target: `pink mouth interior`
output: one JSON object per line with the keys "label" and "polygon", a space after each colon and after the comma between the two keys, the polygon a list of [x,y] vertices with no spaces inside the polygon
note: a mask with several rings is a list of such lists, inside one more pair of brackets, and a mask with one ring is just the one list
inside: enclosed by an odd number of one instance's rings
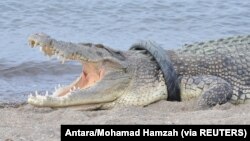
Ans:
{"label": "pink mouth interior", "polygon": [[83,64],[82,73],[80,74],[80,78],[79,78],[63,91],[58,94],[58,96],[64,96],[70,93],[70,89],[74,89],[74,87],[76,88],[83,89],[87,88],[93,85],[97,82],[101,80],[103,77],[105,72],[104,68],[97,63],[85,63],[85,62],[81,64]]}

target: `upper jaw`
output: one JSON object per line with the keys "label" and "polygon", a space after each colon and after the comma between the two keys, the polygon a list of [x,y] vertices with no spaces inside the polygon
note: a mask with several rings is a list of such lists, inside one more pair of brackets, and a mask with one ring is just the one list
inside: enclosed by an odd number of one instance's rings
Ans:
{"label": "upper jaw", "polygon": [[31,47],[41,46],[40,50],[44,52],[45,55],[52,56],[56,56],[60,58],[65,61],[66,60],[78,60],[90,62],[99,62],[105,60],[110,60],[113,62],[119,62],[125,59],[123,55],[121,53],[114,50],[110,48],[104,46],[100,44],[84,43],[75,43],[60,41],[58,41],[43,33],[39,33],[29,36],[28,41]]}
{"label": "upper jaw", "polygon": [[[92,61],[87,58],[86,58],[75,51],[71,51],[68,49],[66,49],[70,46],[63,47],[66,45],[60,44],[62,45],[56,43],[59,42],[53,39],[49,36],[43,33],[36,33],[38,34],[34,34],[30,36],[29,35],[28,41],[29,45],[33,48],[33,47],[40,46],[40,51],[44,53],[44,55],[51,57],[51,56],[55,56],[64,63],[67,60],[75,60],[88,61]],[[75,49],[73,48],[72,48],[73,50]]]}

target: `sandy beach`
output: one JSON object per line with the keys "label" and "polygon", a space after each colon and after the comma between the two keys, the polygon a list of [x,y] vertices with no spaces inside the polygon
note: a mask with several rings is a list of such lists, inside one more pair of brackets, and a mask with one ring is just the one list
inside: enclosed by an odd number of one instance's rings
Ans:
{"label": "sandy beach", "polygon": [[[59,109],[43,108],[34,107],[28,104],[24,104],[17,106],[1,104],[1,102],[10,103],[26,102],[29,93],[50,91],[54,91],[54,86],[70,84],[82,71],[82,65],[76,61],[69,63],[61,64],[55,59],[48,59],[36,49],[31,49],[27,41],[28,38],[31,34],[43,32],[58,40],[67,42],[80,43],[100,43],[113,49],[118,51],[125,51],[129,49],[131,45],[140,41],[154,41],[166,50],[175,50],[181,48],[183,45],[212,40],[250,34],[250,9],[250,1],[230,1],[226,0],[214,1],[187,0],[177,1],[136,1],[91,0],[77,1],[46,1],[42,0],[34,1],[6,0],[1,0],[0,3],[0,25],[1,34],[0,38],[1,44],[0,59],[0,141],[60,141],[60,129],[62,124],[167,124],[250,124],[250,103],[235,105],[229,103],[204,110],[197,109],[197,105],[196,100],[181,102],[160,101],[145,107],[116,107],[110,110],[88,111],[79,111],[63,108]],[[245,62],[245,59],[240,59],[241,64]],[[243,73],[241,70],[236,73]]]}
{"label": "sandy beach", "polygon": [[60,140],[60,125],[63,124],[130,124],[250,124],[250,104],[233,105],[229,103],[211,108],[207,110],[201,110],[197,109],[195,100],[191,101],[183,102],[175,102],[161,101],[150,105],[146,107],[118,107],[109,110],[89,111],[76,111],[72,109],[65,109],[37,108],[27,104],[15,108],[13,107],[4,107],[0,108],[0,141],[4,141],[8,139],[17,141],[21,140],[25,141],[29,140],[42,141],[46,140],[55,141]]}

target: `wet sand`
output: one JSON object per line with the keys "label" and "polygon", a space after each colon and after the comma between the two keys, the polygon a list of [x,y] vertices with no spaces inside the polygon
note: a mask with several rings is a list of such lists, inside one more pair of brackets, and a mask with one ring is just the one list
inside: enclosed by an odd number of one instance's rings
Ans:
{"label": "wet sand", "polygon": [[229,103],[211,108],[207,110],[201,110],[197,109],[195,100],[191,101],[183,102],[175,102],[161,101],[150,105],[146,107],[117,107],[110,110],[88,111],[76,111],[72,109],[65,109],[37,108],[26,104],[15,108],[13,107],[4,107],[0,108],[0,141],[8,139],[15,140],[30,140],[42,141],[46,140],[55,141],[60,140],[60,125],[63,124],[250,124],[250,103],[238,105],[236,106]]}

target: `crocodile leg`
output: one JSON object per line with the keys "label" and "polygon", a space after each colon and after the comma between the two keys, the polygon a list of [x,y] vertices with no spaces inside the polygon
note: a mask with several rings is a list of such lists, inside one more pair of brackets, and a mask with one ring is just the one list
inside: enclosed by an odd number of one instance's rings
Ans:
{"label": "crocodile leg", "polygon": [[182,100],[188,100],[195,97],[198,97],[198,104],[199,108],[205,109],[214,106],[218,104],[220,105],[225,103],[231,99],[233,92],[231,85],[228,82],[221,78],[216,76],[206,75],[202,75],[204,76],[198,76],[182,77],[180,82],[181,90],[181,96]]}

